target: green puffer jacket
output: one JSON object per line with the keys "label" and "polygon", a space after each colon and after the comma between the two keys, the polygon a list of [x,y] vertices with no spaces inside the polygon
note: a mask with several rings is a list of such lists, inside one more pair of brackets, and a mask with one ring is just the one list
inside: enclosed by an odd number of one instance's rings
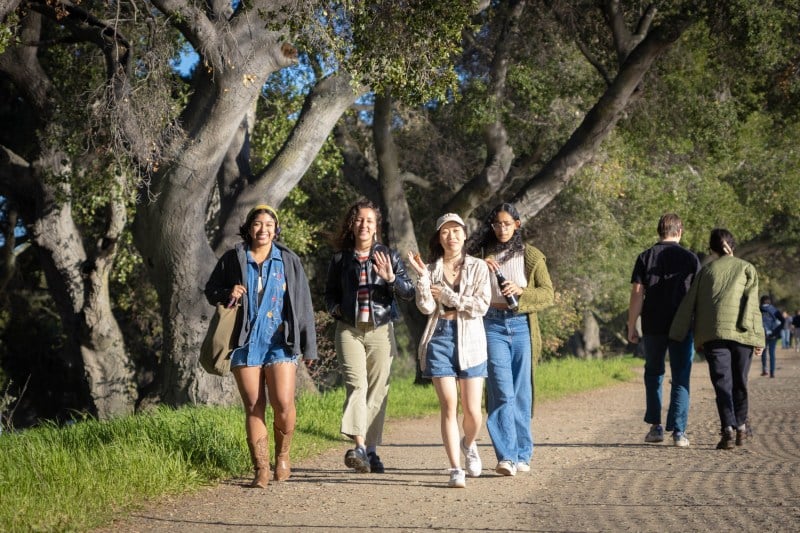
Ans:
{"label": "green puffer jacket", "polygon": [[690,329],[694,329],[694,341],[696,346],[701,346],[711,340],[731,340],[747,346],[763,347],[765,336],[759,308],[758,277],[755,267],[747,262],[732,256],[724,256],[703,267],[695,278],[688,292],[681,303],[671,325],[669,337],[674,340],[681,340],[685,338]]}

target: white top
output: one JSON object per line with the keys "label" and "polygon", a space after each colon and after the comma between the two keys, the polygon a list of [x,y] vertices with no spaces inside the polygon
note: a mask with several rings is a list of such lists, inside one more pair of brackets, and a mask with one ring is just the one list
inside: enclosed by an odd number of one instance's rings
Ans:
{"label": "white top", "polygon": [[[515,254],[509,259],[500,264],[500,272],[505,276],[506,280],[515,282],[521,288],[526,288],[528,282],[525,275],[525,271],[524,256],[523,251]],[[500,288],[496,276],[492,274],[491,279],[491,287],[492,291],[491,300],[491,304],[505,304],[506,300],[500,291]]]}
{"label": "white top", "polygon": [[[416,303],[419,310],[428,316],[428,321],[419,346],[418,353],[421,369],[425,370],[425,357],[428,344],[435,330],[436,323],[443,311],[443,305],[455,308],[457,315],[457,345],[459,365],[461,369],[477,366],[487,360],[487,346],[483,321],[483,317],[488,310],[491,298],[490,270],[483,260],[467,255],[462,268],[459,289],[457,293],[444,283],[443,262],[441,258],[429,266],[427,272],[418,279],[416,289]],[[442,302],[438,303],[433,299],[430,288],[432,283],[444,286],[442,294]]]}

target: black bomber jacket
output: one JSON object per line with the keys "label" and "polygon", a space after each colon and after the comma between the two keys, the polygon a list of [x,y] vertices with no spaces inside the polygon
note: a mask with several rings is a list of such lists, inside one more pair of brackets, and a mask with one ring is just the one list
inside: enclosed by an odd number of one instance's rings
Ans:
{"label": "black bomber jacket", "polygon": [[[375,328],[397,319],[396,297],[410,301],[415,295],[415,288],[407,273],[405,265],[397,251],[391,249],[377,242],[373,247],[366,265],[368,278],[371,311]],[[357,306],[357,295],[361,265],[351,249],[335,253],[329,265],[325,293],[326,308],[333,317],[352,326],[356,326]],[[377,250],[389,254],[395,276],[394,283],[388,283],[373,271],[372,254]]]}

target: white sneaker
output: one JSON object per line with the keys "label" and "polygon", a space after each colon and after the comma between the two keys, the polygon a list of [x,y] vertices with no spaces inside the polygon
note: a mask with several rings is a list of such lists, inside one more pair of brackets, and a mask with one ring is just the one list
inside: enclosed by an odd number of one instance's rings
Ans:
{"label": "white sneaker", "polygon": [[448,487],[453,488],[465,488],[466,484],[465,479],[465,471],[459,468],[454,468],[450,470],[450,478],[448,483]]}
{"label": "white sneaker", "polygon": [[516,476],[517,469],[513,462],[509,460],[503,460],[498,463],[495,469],[496,473],[505,476]]}
{"label": "white sneaker", "polygon": [[673,433],[673,442],[675,446],[680,447],[687,447],[691,444],[688,439],[683,432],[677,431]]}
{"label": "white sneaker", "polygon": [[460,443],[461,450],[465,456],[465,460],[466,474],[470,477],[479,477],[482,471],[482,462],[478,451],[477,444],[473,442],[472,446],[468,448],[465,445],[463,437]]}
{"label": "white sneaker", "polygon": [[525,462],[518,462],[516,465],[517,472],[530,472],[531,468],[529,463]]}

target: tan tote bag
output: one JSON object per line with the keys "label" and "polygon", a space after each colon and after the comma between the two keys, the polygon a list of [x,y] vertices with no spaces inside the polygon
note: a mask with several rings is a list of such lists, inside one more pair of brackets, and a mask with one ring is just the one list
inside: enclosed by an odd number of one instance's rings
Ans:
{"label": "tan tote bag", "polygon": [[218,304],[210,322],[209,327],[202,345],[199,360],[201,367],[210,374],[224,376],[230,373],[230,360],[231,354],[236,345],[242,324],[242,313],[240,304],[230,308],[222,304]]}

